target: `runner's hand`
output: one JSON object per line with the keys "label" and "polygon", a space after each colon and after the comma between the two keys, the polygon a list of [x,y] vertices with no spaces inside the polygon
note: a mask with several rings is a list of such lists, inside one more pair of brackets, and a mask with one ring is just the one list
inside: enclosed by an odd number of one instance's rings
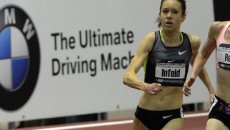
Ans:
{"label": "runner's hand", "polygon": [[190,88],[195,81],[195,78],[188,78],[190,79],[186,80],[185,84],[184,82],[183,91],[184,95],[187,96],[191,95],[191,89]]}
{"label": "runner's hand", "polygon": [[156,83],[148,84],[146,82],[144,89],[145,92],[151,95],[157,95],[158,93],[162,91],[162,89],[161,84]]}

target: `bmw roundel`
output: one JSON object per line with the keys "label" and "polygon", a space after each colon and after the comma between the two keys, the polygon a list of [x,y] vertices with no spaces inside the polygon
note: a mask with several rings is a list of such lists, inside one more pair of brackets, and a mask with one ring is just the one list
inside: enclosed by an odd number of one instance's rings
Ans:
{"label": "bmw roundel", "polygon": [[0,108],[6,110],[11,111],[19,109],[28,101],[32,94],[35,88],[37,81],[39,73],[40,61],[40,51],[38,38],[36,30],[34,25],[31,19],[25,11],[18,7],[13,5],[10,5],[5,7],[0,10]]}

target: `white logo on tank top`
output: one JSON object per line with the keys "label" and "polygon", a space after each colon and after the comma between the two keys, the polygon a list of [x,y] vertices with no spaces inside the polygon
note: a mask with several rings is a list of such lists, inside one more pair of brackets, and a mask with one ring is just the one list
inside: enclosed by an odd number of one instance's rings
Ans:
{"label": "white logo on tank top", "polygon": [[179,55],[181,55],[187,52],[187,50],[183,51],[179,51],[178,54]]}

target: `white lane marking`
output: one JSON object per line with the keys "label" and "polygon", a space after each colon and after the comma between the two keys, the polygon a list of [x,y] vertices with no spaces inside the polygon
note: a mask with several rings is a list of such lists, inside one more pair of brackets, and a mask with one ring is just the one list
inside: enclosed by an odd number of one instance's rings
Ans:
{"label": "white lane marking", "polygon": [[[130,124],[134,121],[132,120],[125,120],[123,121],[115,121],[100,123],[87,124],[79,125],[66,126],[58,127],[46,128],[34,129],[37,130],[67,130],[81,128],[85,128],[100,127],[106,126],[117,125]],[[205,113],[188,114],[186,114],[185,113],[184,118],[190,118],[197,117],[208,116],[208,112],[203,112]]]}

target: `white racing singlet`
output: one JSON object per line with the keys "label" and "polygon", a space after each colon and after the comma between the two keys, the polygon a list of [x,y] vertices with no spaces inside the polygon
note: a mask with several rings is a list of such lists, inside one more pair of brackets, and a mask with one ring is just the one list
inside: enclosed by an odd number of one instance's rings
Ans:
{"label": "white racing singlet", "polygon": [[217,43],[216,57],[217,59],[216,58],[217,64],[217,68],[230,69],[230,44],[226,42],[225,38],[224,40],[225,33],[230,24],[230,22],[228,22],[223,28],[218,38]]}

